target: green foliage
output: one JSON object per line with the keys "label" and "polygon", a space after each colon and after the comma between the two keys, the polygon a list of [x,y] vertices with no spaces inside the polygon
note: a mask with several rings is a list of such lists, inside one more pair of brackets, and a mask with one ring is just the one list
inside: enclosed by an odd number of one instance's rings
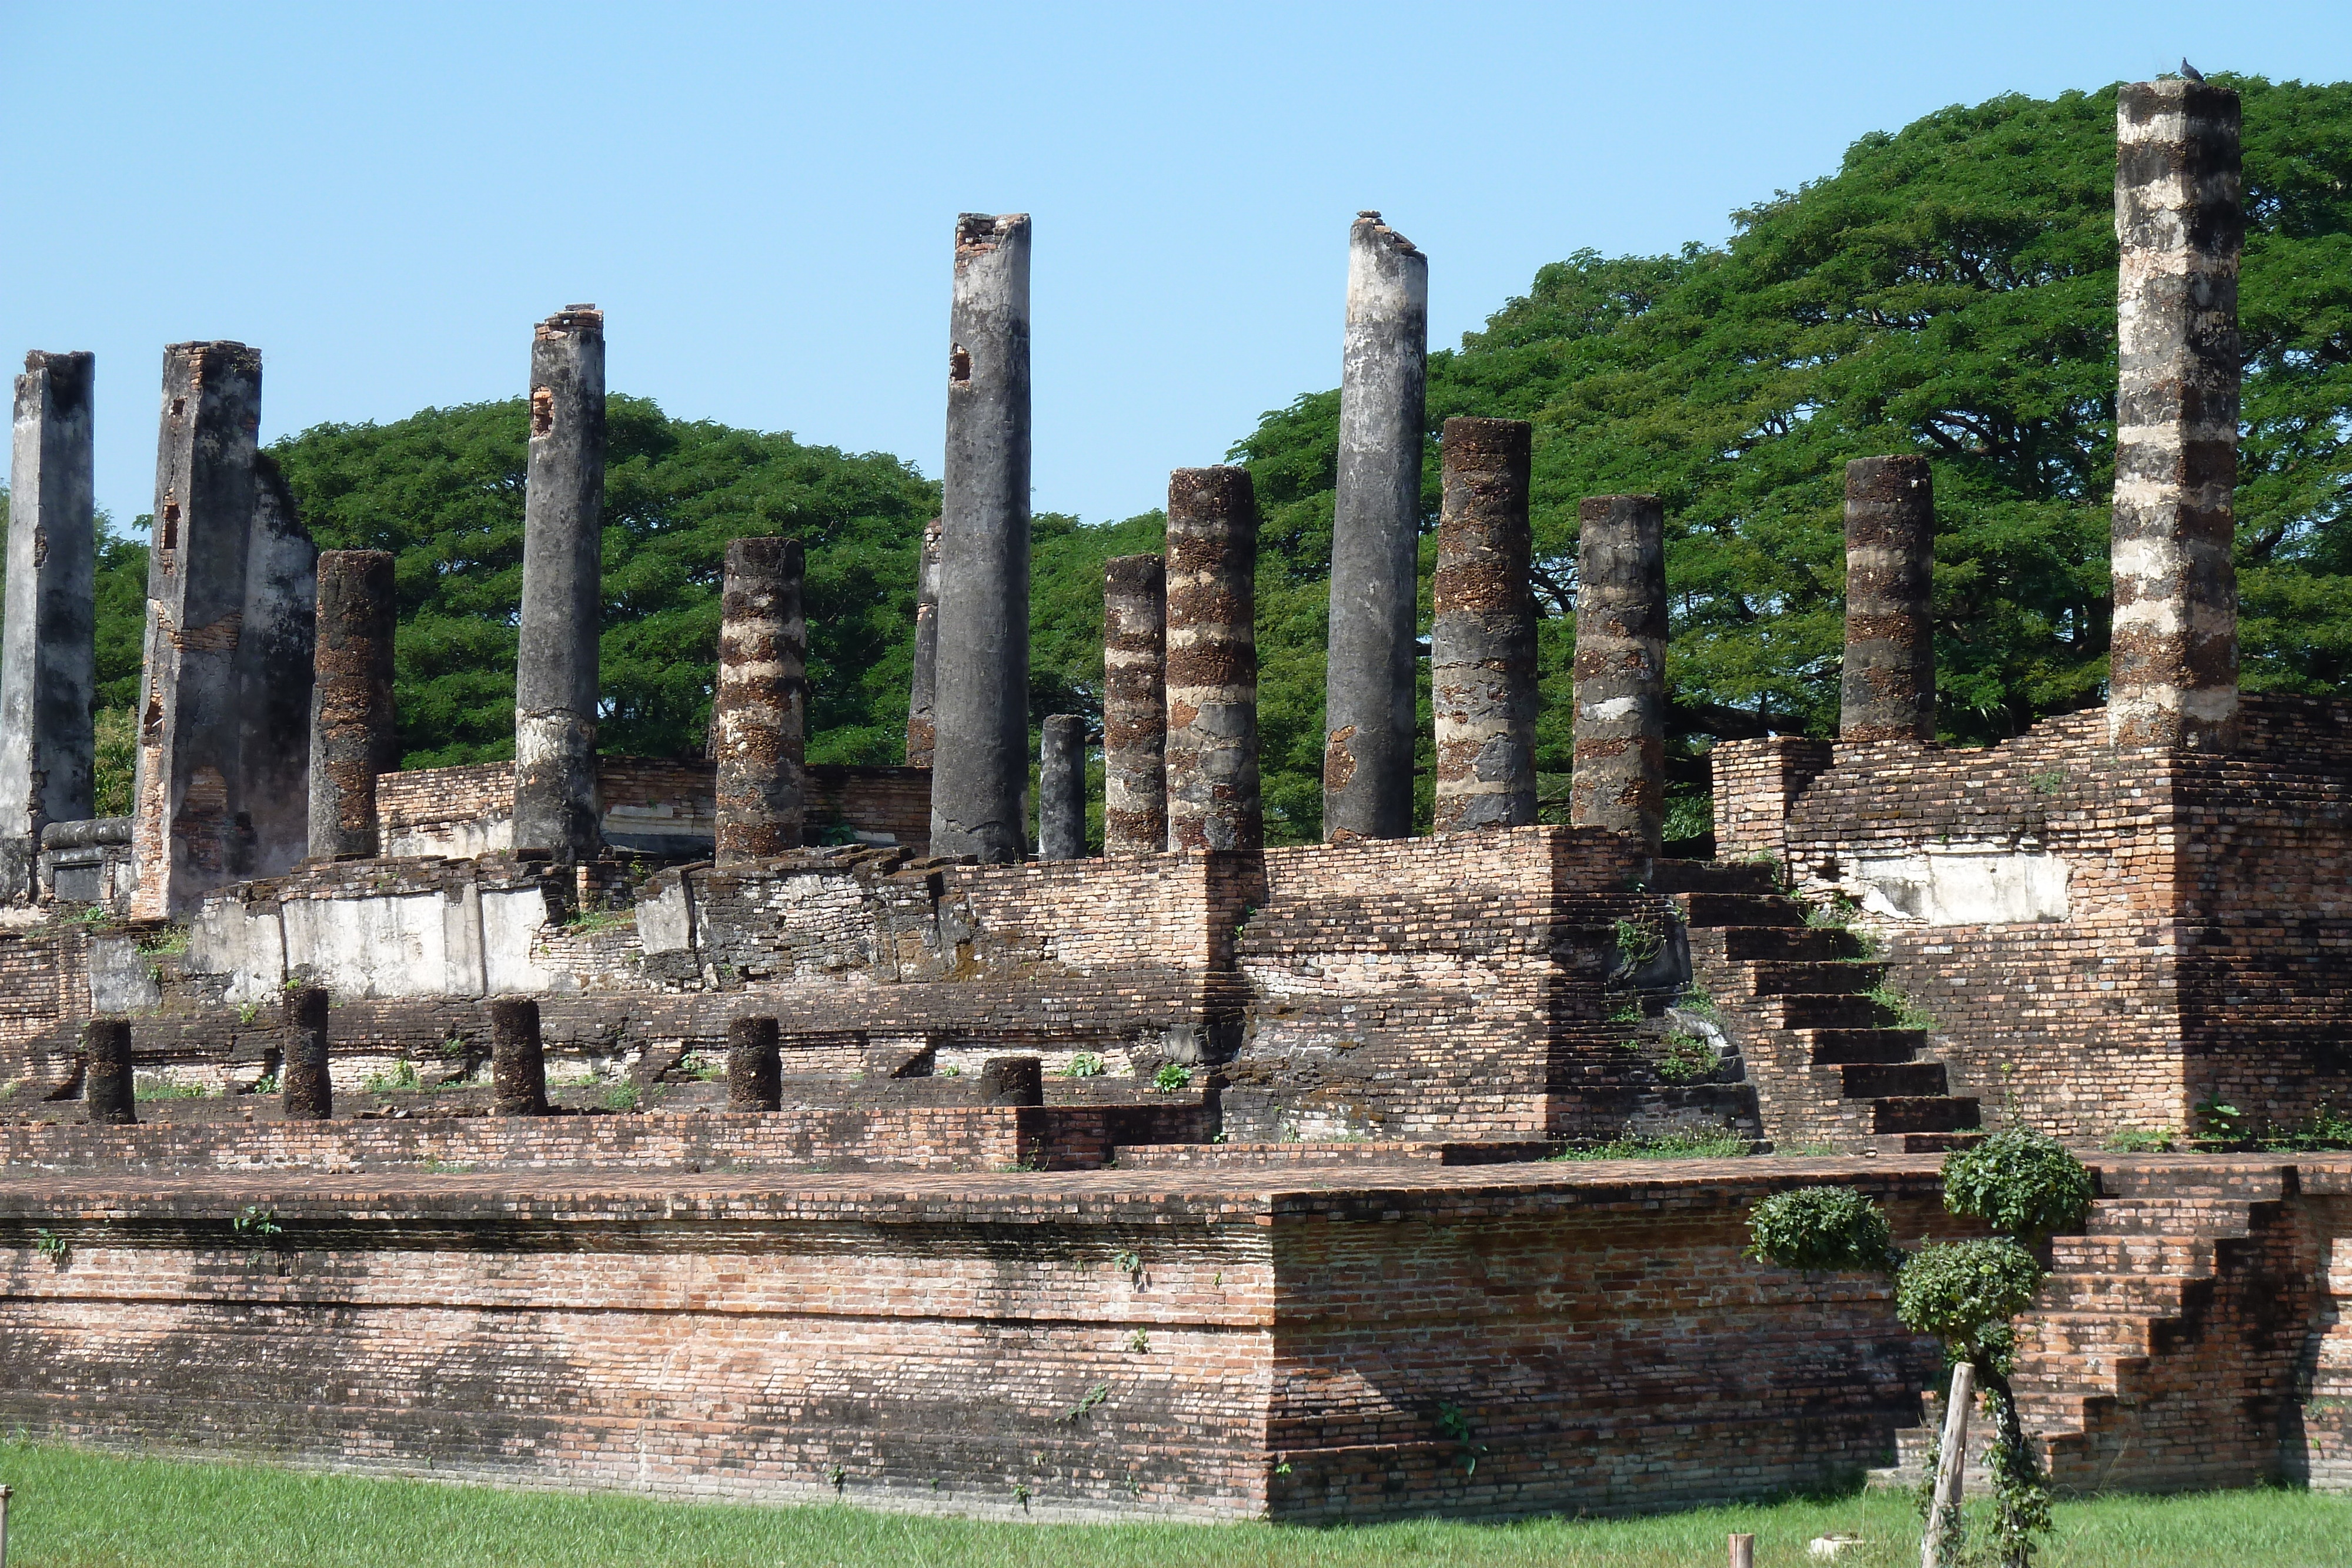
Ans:
{"label": "green foliage", "polygon": [[1164,1064],[1156,1071],[1151,1081],[1154,1090],[1163,1092],[1175,1092],[1189,1088],[1192,1082],[1192,1071],[1185,1065],[1171,1062]]}
{"label": "green foliage", "polygon": [[2006,1235],[2032,1247],[2053,1234],[2080,1227],[2097,1192],[2090,1171],[2055,1138],[2032,1128],[2013,1126],[1996,1132],[1972,1146],[1954,1151],[1944,1161],[1945,1205],[1952,1214],[1980,1218]]}
{"label": "green foliage", "polygon": [[1888,984],[1883,983],[1870,988],[1864,995],[1888,1015],[1889,1020],[1886,1028],[1932,1030],[1938,1026],[1936,1017],[1919,1005],[1906,991]]}
{"label": "green foliage", "polygon": [[68,1265],[70,1254],[70,1243],[68,1239],[47,1228],[37,1228],[35,1249],[39,1255],[59,1269]]}
{"label": "green foliage", "polygon": [[1063,1069],[1062,1075],[1068,1078],[1084,1078],[1100,1076],[1105,1072],[1104,1060],[1099,1053],[1081,1051],[1074,1054]]}
{"label": "green foliage", "polygon": [[1905,1326],[1944,1341],[1956,1355],[1973,1356],[1984,1348],[1982,1336],[2030,1305],[2042,1281],[2042,1270],[2032,1253],[2011,1239],[2004,1237],[1964,1241],[1927,1243],[1906,1261],[1896,1279],[1896,1314]]}
{"label": "green foliage", "polygon": [[201,1084],[179,1082],[158,1076],[134,1077],[134,1098],[139,1101],[163,1101],[202,1099],[212,1097],[214,1091]]}
{"label": "green foliage", "polygon": [[1744,1254],[1750,1259],[1803,1271],[1885,1271],[1900,1262],[1887,1218],[1866,1195],[1849,1187],[1816,1186],[1776,1193],[1758,1203],[1750,1218],[1750,1244]]}
{"label": "green foliage", "polygon": [[1706,1130],[1679,1128],[1654,1135],[1632,1134],[1601,1143],[1567,1146],[1549,1159],[1570,1162],[1625,1159],[1738,1158],[1749,1155],[1749,1143],[1727,1128]]}
{"label": "green foliage", "polygon": [[1721,1067],[1721,1058],[1707,1042],[1696,1036],[1675,1030],[1667,1035],[1665,1048],[1655,1066],[1660,1078],[1672,1083],[1692,1083],[1712,1080]]}
{"label": "green foliage", "polygon": [[415,1063],[404,1059],[396,1061],[385,1071],[370,1075],[362,1081],[363,1092],[372,1093],[418,1092],[422,1087],[421,1076]]}
{"label": "green foliage", "polygon": [[641,1095],[637,1085],[625,1081],[611,1083],[599,1097],[598,1103],[602,1109],[615,1113],[628,1113],[637,1111],[641,1103]]}
{"label": "green foliage", "polygon": [[2177,1130],[2167,1128],[2147,1129],[2124,1128],[2111,1134],[2103,1143],[2103,1147],[2109,1152],[2125,1153],[2172,1153],[2178,1147],[2182,1136]]}

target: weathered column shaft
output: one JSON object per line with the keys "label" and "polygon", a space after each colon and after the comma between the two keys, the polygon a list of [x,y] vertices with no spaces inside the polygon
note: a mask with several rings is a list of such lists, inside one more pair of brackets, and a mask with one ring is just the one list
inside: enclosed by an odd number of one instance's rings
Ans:
{"label": "weathered column shaft", "polygon": [[92,814],[94,742],[91,707],[95,683],[93,383],[95,358],[88,352],[53,353],[28,352],[24,373],[15,381],[12,474],[6,551],[5,627],[0,627],[0,904],[31,895],[41,831],[51,822],[86,821]]}
{"label": "weathered column shaft", "polygon": [[1427,260],[1410,242],[1367,212],[1351,227],[1329,595],[1323,829],[1327,841],[1407,837],[1412,832],[1416,743],[1417,578],[1426,371]]}
{"label": "weathered column shaft", "polygon": [[1080,716],[1053,715],[1044,720],[1041,746],[1038,853],[1040,861],[1068,861],[1087,858],[1086,824],[1086,720]]}
{"label": "weathered column shaft", "polygon": [[541,1018],[538,1001],[529,998],[499,998],[488,1003],[492,1031],[493,1113],[506,1117],[548,1114]]}
{"label": "weathered column shaft", "polygon": [[1662,847],[1664,817],[1664,659],[1667,628],[1661,503],[1655,497],[1619,496],[1586,498],[1580,505],[1580,578],[1573,674],[1575,710],[1570,823],[1627,832],[1653,855]]}
{"label": "weathered column shaft", "polygon": [[237,824],[233,799],[241,778],[243,693],[238,657],[247,599],[249,548],[257,505],[256,458],[261,386],[260,354],[244,344],[225,341],[181,343],[166,348],[133,803],[132,850],[138,882],[130,903],[134,918],[169,918],[252,863],[251,827]]}
{"label": "weathered column shaft", "polygon": [[1031,437],[1030,327],[1030,223],[1025,214],[996,217],[965,214],[957,227],[938,600],[931,853],[997,862],[1018,862],[1025,852],[1023,795],[1028,778],[1028,651]]}
{"label": "weathered column shaft", "polygon": [[1435,576],[1432,657],[1436,763],[1433,825],[1440,833],[1530,824],[1536,821],[1535,726],[1538,709],[1536,623],[1530,580],[1531,538],[1528,507],[1532,425],[1523,421],[1453,417],[1443,429],[1444,493]]}
{"label": "weathered column shaft", "polygon": [[1933,741],[1936,732],[1936,676],[1931,613],[1935,515],[1930,465],[1925,457],[1903,455],[1849,461],[1845,476],[1846,611],[1839,740],[1849,744],[1896,740]]}
{"label": "weathered column shaft", "polygon": [[712,722],[716,767],[716,862],[722,866],[772,857],[800,846],[803,840],[806,627],[803,609],[803,551],[798,538],[759,538],[732,540],[726,551],[721,625]]}
{"label": "weathered column shaft", "polygon": [[1105,563],[1105,630],[1104,744],[1106,772],[1105,854],[1111,857],[1156,853],[1167,849],[1166,745],[1166,593],[1164,559],[1156,554],[1111,559]]}
{"label": "weathered column shaft", "polygon": [[330,1066],[330,997],[325,988],[304,986],[289,995],[283,1002],[284,1055],[281,1066],[281,1096],[284,1113],[290,1120],[329,1120],[332,1113],[332,1088]]}
{"label": "weathered column shaft", "polygon": [[1041,1106],[1044,1103],[1042,1060],[1034,1056],[985,1058],[978,1082],[982,1103],[992,1106]]}
{"label": "weathered column shaft", "polygon": [[537,325],[532,347],[521,609],[518,655],[513,842],[517,849],[547,851],[566,861],[595,855],[602,843],[595,758],[601,617],[601,520],[605,449],[604,325],[603,312],[585,305],[571,307]]}
{"label": "weathered column shaft", "polygon": [[310,851],[313,856],[374,856],[381,851],[376,791],[377,776],[395,769],[399,757],[394,706],[394,673],[396,613],[393,555],[382,550],[324,551],[319,558],[318,631],[311,716],[311,764],[309,774]]}
{"label": "weathered column shaft", "polygon": [[730,1019],[728,1028],[728,1110],[737,1112],[772,1112],[781,1109],[780,1022],[774,1017],[751,1017]]}
{"label": "weathered column shaft", "polygon": [[2242,235],[2239,95],[2224,87],[2176,80],[2126,85],[2118,91],[2116,204],[2119,246],[2117,437],[2113,508],[2110,736],[2115,746],[2228,749],[2238,730],[2237,591],[2232,555],[2241,356],[2237,300]]}
{"label": "weathered column shaft", "polygon": [[131,1025],[126,1019],[93,1018],[84,1028],[85,1066],[84,1095],[86,1121],[100,1125],[128,1125],[137,1124]]}
{"label": "weathered column shaft", "polygon": [[936,740],[936,661],[938,643],[938,584],[941,519],[934,517],[926,527],[919,557],[913,664],[904,758],[908,767],[931,768]]}
{"label": "weathered column shaft", "polygon": [[1250,476],[1237,466],[1175,470],[1171,476],[1166,549],[1166,785],[1169,849],[1255,850],[1264,846],[1257,716],[1257,660],[1254,643],[1257,517]]}

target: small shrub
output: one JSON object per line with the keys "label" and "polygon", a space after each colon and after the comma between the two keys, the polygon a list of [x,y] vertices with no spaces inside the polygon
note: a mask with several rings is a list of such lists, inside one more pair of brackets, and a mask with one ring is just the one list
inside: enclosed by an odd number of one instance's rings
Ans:
{"label": "small shrub", "polygon": [[1717,1000],[1702,986],[1695,984],[1672,1004],[1676,1009],[1720,1027],[1724,1021]]}
{"label": "small shrub", "polygon": [[70,1244],[68,1239],[46,1228],[36,1230],[36,1251],[57,1267],[62,1268],[68,1263],[70,1251]]}
{"label": "small shrub", "polygon": [[2197,1103],[2194,1109],[2205,1130],[2202,1136],[2212,1141],[2237,1142],[2246,1135],[2244,1114],[2237,1106],[2221,1101],[2217,1096],[2210,1096]]}
{"label": "small shrub", "polygon": [[1953,1152],[1944,1162],[1945,1205],[1952,1214],[1980,1218],[2007,1235],[2032,1247],[2051,1235],[2080,1227],[2096,1193],[2091,1172],[2054,1138],[2033,1128],[2011,1127],[1997,1132],[1973,1146]]}
{"label": "small shrub", "polygon": [[1568,1147],[1548,1157],[1560,1162],[1626,1159],[1731,1158],[1745,1157],[1749,1152],[1749,1143],[1727,1128],[1706,1129],[1677,1129],[1656,1135],[1628,1134],[1605,1142]]}
{"label": "small shrub", "polygon": [[1192,1071],[1188,1066],[1172,1062],[1162,1065],[1152,1076],[1152,1088],[1160,1092],[1176,1092],[1189,1088],[1192,1082]]}
{"label": "small shrub", "polygon": [[1640,1023],[1645,1016],[1641,998],[1637,996],[1624,998],[1609,1014],[1607,1021],[1619,1024]]}
{"label": "small shrub", "polygon": [[143,955],[157,956],[184,955],[188,950],[191,934],[188,927],[178,925],[171,925],[141,939],[137,950]]}
{"label": "small shrub", "polygon": [[952,1078],[961,1077],[961,1069],[957,1064],[950,1063],[940,1067],[936,1071],[936,1076]]}
{"label": "small shrub", "polygon": [[1901,1262],[1886,1217],[1869,1197],[1853,1188],[1816,1186],[1777,1193],[1758,1203],[1751,1216],[1748,1258],[1802,1271],[1884,1271]]}
{"label": "small shrub", "polygon": [[2125,1127],[2109,1135],[2101,1145],[2105,1151],[2122,1153],[2174,1153],[2181,1135],[2176,1130],[2168,1128],[2143,1129]]}
{"label": "small shrub", "polygon": [[2042,1271],[2033,1256],[2017,1242],[2005,1237],[1958,1242],[1928,1242],[1905,1264],[1896,1280],[1896,1314],[1906,1328],[1936,1337],[1960,1354],[1973,1354],[1992,1348],[1983,1339],[1990,1325],[2005,1329],[2009,1319],[2030,1305],[2042,1281]]}
{"label": "small shrub", "polygon": [[363,1092],[373,1093],[415,1092],[422,1089],[421,1077],[414,1062],[402,1059],[384,1072],[371,1075],[362,1082]]}
{"label": "small shrub", "polygon": [[1613,922],[1612,936],[1622,968],[1638,968],[1654,959],[1664,948],[1664,936],[1647,923],[1620,916]]}
{"label": "small shrub", "polygon": [[1866,992],[1869,999],[1893,1016],[1893,1021],[1885,1027],[1911,1030],[1934,1030],[1938,1024],[1934,1015],[1919,1006],[1906,990],[1883,983]]}
{"label": "small shrub", "polygon": [[2286,1152],[2312,1152],[2352,1149],[2352,1116],[2338,1115],[2323,1104],[2309,1121],[2288,1130],[2269,1134],[2260,1141],[2264,1149]]}
{"label": "small shrub", "polygon": [[239,1006],[237,1009],[237,1018],[241,1025],[249,1026],[256,1024],[260,1019],[263,1008],[259,1002],[248,1001]]}
{"label": "small shrub", "polygon": [[1097,1077],[1103,1075],[1105,1069],[1104,1059],[1099,1053],[1082,1051],[1073,1055],[1062,1070],[1062,1076],[1074,1079]]}
{"label": "small shrub", "polygon": [[178,1082],[159,1076],[143,1078],[134,1077],[134,1099],[142,1101],[193,1100],[211,1097],[215,1092],[203,1085]]}
{"label": "small shrub", "polygon": [[599,1103],[605,1110],[617,1113],[634,1112],[639,1108],[640,1099],[639,1091],[635,1084],[624,1081],[612,1083],[600,1097]]}
{"label": "small shrub", "polygon": [[1708,1081],[1715,1077],[1721,1068],[1721,1057],[1707,1042],[1696,1036],[1676,1031],[1666,1036],[1666,1046],[1655,1068],[1661,1079],[1672,1083],[1690,1083]]}
{"label": "small shrub", "polygon": [[274,1096],[281,1092],[280,1076],[275,1072],[257,1079],[252,1087],[251,1093],[257,1096]]}

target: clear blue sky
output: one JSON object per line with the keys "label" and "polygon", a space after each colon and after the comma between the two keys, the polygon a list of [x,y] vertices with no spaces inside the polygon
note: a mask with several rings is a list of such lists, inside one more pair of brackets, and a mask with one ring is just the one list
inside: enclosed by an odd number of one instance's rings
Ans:
{"label": "clear blue sky", "polygon": [[97,350],[99,498],[122,523],[151,507],[160,348],[170,340],[235,337],[265,351],[265,436],[522,392],[531,322],[572,300],[606,308],[612,388],[654,397],[668,411],[903,456],[936,476],[941,446],[951,223],[959,211],[1030,211],[1034,222],[1035,506],[1103,521],[1160,505],[1170,467],[1214,462],[1267,409],[1338,381],[1347,222],[1375,207],[1432,256],[1433,343],[1451,344],[1550,262],[1580,248],[1649,253],[1724,237],[1731,209],[1830,171],[1851,141],[1948,104],[2152,77],[2178,61],[2315,81],[2352,77],[2352,5],[2001,4],[962,5],[130,5],[0,0],[5,201],[0,204],[0,348]]}

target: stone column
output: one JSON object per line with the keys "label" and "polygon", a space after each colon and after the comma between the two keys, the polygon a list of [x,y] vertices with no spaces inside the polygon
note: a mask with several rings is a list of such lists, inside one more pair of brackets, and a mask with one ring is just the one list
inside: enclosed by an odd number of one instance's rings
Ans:
{"label": "stone column", "polygon": [[1416,741],[1417,573],[1427,340],[1427,261],[1411,243],[1367,211],[1351,226],[1328,635],[1324,836],[1329,841],[1411,836]]}
{"label": "stone column", "polygon": [[1436,760],[1434,828],[1440,833],[1530,824],[1536,821],[1535,724],[1538,711],[1536,622],[1530,581],[1531,535],[1528,510],[1532,425],[1523,421],[1453,417],[1443,428],[1444,494],[1435,577],[1432,659]]}
{"label": "stone column", "polygon": [[605,447],[604,326],[601,310],[583,305],[570,307],[537,325],[533,339],[520,637],[518,653],[513,842],[516,849],[543,851],[564,862],[595,856],[603,843],[594,759],[601,617],[601,518]]}
{"label": "stone column", "polygon": [[332,1089],[330,1064],[330,993],[321,987],[302,987],[287,997],[282,1004],[286,1040],[281,1072],[283,1114],[289,1120],[330,1120],[332,1113]]}
{"label": "stone column", "polygon": [[963,215],[958,222],[950,326],[951,339],[938,595],[937,700],[930,850],[937,856],[976,856],[984,863],[1017,862],[1025,854],[1024,798],[1028,774],[1028,639],[1031,437],[1030,358],[1030,224],[1027,215]]}
{"label": "stone column", "polygon": [[253,862],[254,835],[236,820],[241,775],[243,690],[238,655],[247,603],[250,536],[257,507],[256,457],[261,385],[260,354],[240,342],[177,343],[166,349],[133,801],[132,851],[137,881],[129,907],[134,919],[172,918],[208,890],[245,873]]}
{"label": "stone column", "polygon": [[1851,744],[1895,740],[1933,741],[1936,731],[1935,664],[1930,611],[1935,521],[1931,474],[1925,456],[1899,455],[1852,460],[1845,472],[1846,612],[1839,740]]}
{"label": "stone column", "polygon": [[716,768],[716,863],[726,866],[774,857],[800,846],[803,840],[806,630],[802,603],[803,552],[798,538],[759,538],[732,540],[725,556],[722,618],[712,722]]}
{"label": "stone column", "polygon": [[399,757],[394,706],[394,663],[396,612],[393,555],[383,550],[324,551],[319,558],[318,631],[311,711],[311,764],[309,773],[310,853],[315,857],[372,857],[381,852],[376,795],[376,777],[397,768]]}
{"label": "stone column", "polygon": [[728,1025],[728,1110],[735,1112],[773,1112],[781,1109],[780,1023],[773,1016],[732,1019]]}
{"label": "stone column", "polygon": [[84,1029],[85,1061],[84,1098],[87,1122],[97,1125],[128,1125],[137,1124],[131,1025],[127,1019],[99,1018],[90,1019]]}
{"label": "stone column", "polygon": [[503,1116],[529,1116],[549,1114],[539,1003],[530,998],[499,998],[488,1003],[492,1030],[493,1113]]}
{"label": "stone column", "polygon": [[1255,850],[1263,848],[1254,617],[1257,516],[1250,476],[1242,467],[1177,469],[1171,476],[1166,552],[1166,786],[1170,850]]}
{"label": "stone column", "polygon": [[1165,560],[1155,554],[1110,559],[1105,565],[1105,628],[1104,742],[1106,770],[1105,855],[1129,856],[1160,852],[1167,848],[1165,653],[1166,648]]}
{"label": "stone column", "polygon": [[41,832],[51,822],[88,821],[93,811],[94,572],[95,544],[92,401],[94,356],[87,352],[54,353],[28,352],[24,373],[15,381],[12,479],[9,497],[5,617],[0,615],[0,904],[32,897]]}
{"label": "stone column", "polygon": [[938,594],[940,518],[933,518],[926,527],[919,558],[914,653],[905,754],[907,767],[930,768],[934,755],[936,734],[936,658],[938,641]]}
{"label": "stone column", "polygon": [[1053,715],[1044,720],[1041,747],[1038,854],[1039,861],[1069,861],[1086,859],[1086,720],[1080,716]]}
{"label": "stone column", "polygon": [[2239,96],[2223,87],[2174,80],[2126,85],[2118,91],[2116,204],[2119,246],[2117,440],[2113,507],[2110,737],[2115,746],[2230,749],[2238,734],[2237,593],[2232,554],[2241,355],[2237,298],[2244,222],[2242,204]]}
{"label": "stone column", "polygon": [[1570,824],[1612,829],[1632,835],[1646,853],[1656,854],[1662,847],[1664,817],[1664,656],[1668,619],[1663,558],[1663,509],[1654,496],[1587,497],[1580,505],[1580,578],[1573,674],[1575,710]]}
{"label": "stone column", "polygon": [[992,1106],[1042,1106],[1044,1103],[1042,1060],[1035,1056],[985,1058],[979,1079],[982,1104]]}

